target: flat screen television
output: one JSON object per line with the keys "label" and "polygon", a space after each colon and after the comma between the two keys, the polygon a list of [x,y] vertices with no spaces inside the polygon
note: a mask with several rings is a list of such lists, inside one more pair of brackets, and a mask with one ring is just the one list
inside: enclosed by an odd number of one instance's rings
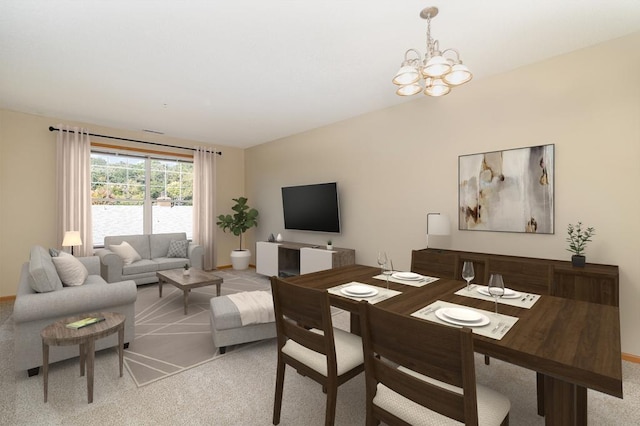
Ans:
{"label": "flat screen television", "polygon": [[285,229],[336,233],[340,233],[340,220],[339,201],[337,187],[337,183],[328,183],[282,187],[282,193],[283,209]]}

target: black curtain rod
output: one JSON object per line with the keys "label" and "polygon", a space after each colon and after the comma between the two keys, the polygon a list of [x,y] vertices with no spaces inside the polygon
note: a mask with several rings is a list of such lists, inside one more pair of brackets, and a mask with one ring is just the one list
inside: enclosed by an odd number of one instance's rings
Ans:
{"label": "black curtain rod", "polygon": [[[171,145],[164,144],[145,141],[125,138],[97,134],[87,133],[91,136],[112,139],[127,141],[131,142],[147,144],[165,147],[188,150],[195,151],[197,150],[195,148],[191,148]],[[48,130],[52,132],[55,131],[68,131],[66,130],[61,130],[54,127],[50,126]],[[215,154],[222,155],[222,152],[216,150]]]}

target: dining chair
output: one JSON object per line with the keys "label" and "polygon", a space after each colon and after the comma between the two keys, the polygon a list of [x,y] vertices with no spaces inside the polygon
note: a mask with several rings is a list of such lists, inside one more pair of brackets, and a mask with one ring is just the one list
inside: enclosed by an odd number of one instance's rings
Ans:
{"label": "dining chair", "polygon": [[418,425],[451,424],[453,420],[469,425],[509,425],[510,400],[497,392],[476,383],[473,339],[471,329],[446,326],[386,311],[364,302],[359,307],[365,365],[366,393],[366,425],[375,425],[382,421],[390,425]]}
{"label": "dining chair", "polygon": [[297,286],[273,276],[271,281],[277,336],[277,369],[273,419],[273,424],[277,425],[280,421],[285,371],[286,365],[290,365],[301,374],[310,378],[319,383],[327,394],[326,403],[325,425],[334,425],[337,394],[337,387],[364,371],[362,343],[360,336],[333,327],[332,322],[328,292],[321,290]]}

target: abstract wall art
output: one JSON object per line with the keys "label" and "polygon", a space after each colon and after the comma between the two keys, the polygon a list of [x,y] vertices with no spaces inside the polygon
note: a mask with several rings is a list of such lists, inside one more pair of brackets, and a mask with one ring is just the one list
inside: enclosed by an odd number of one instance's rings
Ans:
{"label": "abstract wall art", "polygon": [[473,230],[554,234],[554,144],[538,146],[505,150],[459,156],[459,230]]}

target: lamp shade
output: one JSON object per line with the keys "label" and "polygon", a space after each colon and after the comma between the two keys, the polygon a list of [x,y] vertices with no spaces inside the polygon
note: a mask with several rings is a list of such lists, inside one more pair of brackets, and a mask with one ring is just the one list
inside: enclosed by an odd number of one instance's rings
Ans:
{"label": "lamp shade", "polygon": [[448,84],[453,86],[463,84],[467,82],[472,79],[472,74],[466,66],[462,64],[455,64],[449,73],[442,78]]}
{"label": "lamp shade", "polygon": [[450,224],[449,220],[447,216],[439,213],[427,213],[427,235],[450,235]]}
{"label": "lamp shade", "polygon": [[66,231],[64,237],[62,244],[63,247],[76,246],[81,246],[82,242],[79,231]]}

